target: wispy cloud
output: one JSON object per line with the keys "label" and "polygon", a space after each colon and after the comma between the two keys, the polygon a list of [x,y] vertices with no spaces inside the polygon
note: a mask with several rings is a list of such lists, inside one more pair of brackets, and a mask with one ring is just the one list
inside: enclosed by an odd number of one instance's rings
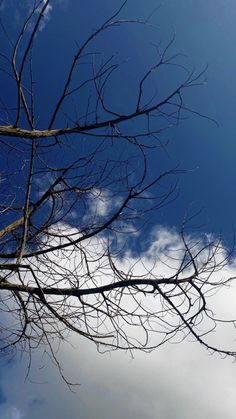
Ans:
{"label": "wispy cloud", "polygon": [[[0,12],[4,12],[8,10],[12,11],[12,16],[13,24],[18,24],[22,17],[23,16],[24,17],[30,13],[35,6],[35,2],[36,4],[38,3],[38,7],[35,12],[35,16],[37,16],[41,11],[47,0],[42,0],[41,2],[39,1],[36,3],[35,0],[24,0],[26,1],[16,3],[14,0],[0,0]],[[51,13],[53,9],[51,2],[50,2],[44,11],[43,18],[40,25],[39,30],[42,31],[49,22],[51,18]],[[32,23],[29,23],[29,24],[28,28],[32,27]],[[61,2],[58,3],[61,4]]]}
{"label": "wispy cloud", "polygon": [[[46,25],[50,20],[51,19],[52,5],[50,4],[48,4],[44,12],[44,17],[40,26],[40,31],[42,31]],[[44,5],[45,4],[47,0],[43,0]]]}
{"label": "wispy cloud", "polygon": [[[53,8],[50,2],[49,2],[45,10],[44,9],[43,18],[40,23],[39,30],[42,31],[45,27],[48,22],[49,24],[49,22],[51,18],[51,13]],[[35,5],[35,1],[33,0],[28,0],[26,6],[29,14]],[[47,2],[47,0],[42,0],[36,10],[35,15],[38,15]]]}
{"label": "wispy cloud", "polygon": [[22,419],[24,416],[22,412],[16,407],[13,407],[11,411],[11,419]]}
{"label": "wispy cloud", "polygon": [[25,418],[25,416],[22,412],[18,407],[12,406],[7,404],[6,406],[1,409],[0,410],[1,418],[8,419],[21,419]]}

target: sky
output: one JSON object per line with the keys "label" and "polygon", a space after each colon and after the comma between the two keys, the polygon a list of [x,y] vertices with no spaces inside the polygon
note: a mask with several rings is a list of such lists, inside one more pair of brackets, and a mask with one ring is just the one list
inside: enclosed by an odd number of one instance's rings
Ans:
{"label": "sky", "polygon": [[[154,215],[146,227],[145,235],[150,237],[157,225],[161,225],[173,241],[173,227],[177,232],[186,213],[191,214],[201,211],[194,222],[197,234],[202,231],[216,235],[220,234],[230,247],[235,219],[236,193],[234,183],[236,167],[235,162],[235,145],[236,59],[233,48],[236,37],[235,17],[236,9],[235,0],[164,0],[160,2],[153,0],[129,0],[123,16],[144,18],[157,7],[152,17],[153,28],[119,28],[110,35],[109,42],[102,37],[96,45],[97,49],[108,55],[115,52],[123,63],[121,76],[116,81],[111,100],[119,107],[128,107],[132,100],[132,91],[136,79],[153,59],[153,43],[161,42],[165,45],[176,34],[171,51],[181,53],[186,66],[200,72],[207,66],[203,84],[186,93],[186,101],[190,108],[216,121],[188,113],[183,121],[165,134],[169,142],[168,147],[160,152],[159,159],[151,158],[151,172],[158,168],[178,166],[188,172],[178,178],[178,198]],[[59,355],[66,376],[80,384],[72,394],[66,386],[54,365],[40,352],[34,355],[30,376],[26,378],[27,368],[27,358],[2,361],[0,365],[0,416],[5,419],[23,419],[48,417],[61,419],[68,416],[74,419],[138,418],[187,419],[204,419],[209,417],[231,419],[235,418],[236,369],[232,360],[210,355],[195,343],[188,341],[165,346],[149,354],[134,352],[134,359],[129,353],[121,352],[100,355],[91,343],[71,335],[70,345],[62,345]],[[35,72],[40,87],[37,91],[37,110],[39,117],[39,126],[43,126],[51,110],[68,65],[68,57],[73,56],[76,43],[113,12],[120,2],[103,0],[98,2],[91,1],[54,0],[40,29],[35,50]],[[17,1],[10,0],[1,4],[1,18],[12,33],[16,33],[24,8],[30,8],[32,1],[24,0],[22,8]],[[234,311],[234,290],[229,294],[222,294],[215,302],[218,311],[225,305],[230,313]],[[220,343],[234,343],[235,337],[227,331],[221,331],[216,338]],[[167,75],[163,74],[160,88],[167,88],[169,81]],[[1,90],[12,93],[12,85],[6,88],[2,77]],[[232,275],[236,274],[234,262],[228,268]],[[179,74],[177,70],[172,79],[173,84]],[[2,46],[4,52],[8,47],[7,43]],[[62,163],[65,156],[57,156]]]}
{"label": "sky", "polygon": [[[147,28],[125,27],[111,33],[112,42],[107,43],[101,38],[100,42],[105,54],[119,52],[118,58],[128,62],[122,66],[122,82],[116,81],[119,91],[115,101],[125,106],[132,98],[132,81],[144,71],[146,62],[153,62],[154,51],[151,44],[160,41],[166,46],[175,33],[175,41],[170,52],[184,54],[183,63],[190,69],[194,68],[200,72],[207,66],[206,83],[188,92],[186,100],[188,106],[200,113],[217,121],[218,126],[209,120],[185,114],[186,119],[176,128],[168,131],[164,137],[170,142],[166,152],[160,153],[160,157],[152,162],[153,166],[162,164],[170,168],[179,165],[180,169],[184,169],[189,172],[178,178],[179,186],[177,203],[168,206],[158,213],[158,223],[175,226],[180,225],[187,210],[191,214],[200,210],[202,214],[197,221],[202,230],[222,234],[228,241],[232,240],[236,197],[233,179],[235,175],[234,152],[234,142],[235,74],[236,62],[232,49],[235,34],[234,21],[236,12],[233,0],[226,1],[223,6],[220,0],[199,1],[197,6],[195,0],[165,0],[163,4],[152,0],[144,4],[140,1],[131,0],[126,7],[124,16],[146,17],[150,10],[158,9],[151,20],[158,28]],[[42,33],[42,45],[47,45],[43,53],[46,69],[37,60],[37,67],[45,69],[41,73],[44,85],[42,93],[48,89],[44,74],[48,74],[48,84],[53,78],[55,85],[53,91],[57,92],[56,87],[63,76],[63,65],[66,69],[66,60],[61,60],[61,49],[65,49],[68,55],[73,53],[73,42],[68,42],[69,39],[77,40],[78,35],[82,37],[103,20],[104,13],[108,16],[112,11],[111,3],[105,2],[94,5],[92,1],[81,7],[80,3],[73,4],[74,15],[82,18],[80,24],[70,16],[72,5],[68,1],[55,7],[51,15],[51,20]],[[54,68],[51,60],[57,63],[57,58],[61,69],[57,74],[49,75]],[[60,26],[61,30],[57,35],[56,41],[54,23]],[[164,86],[170,84],[170,77],[163,80]],[[82,22],[88,20],[89,24],[84,26]],[[59,45],[59,51],[52,49]],[[172,72],[171,78],[175,78],[175,72]],[[129,96],[125,93],[130,89]]]}

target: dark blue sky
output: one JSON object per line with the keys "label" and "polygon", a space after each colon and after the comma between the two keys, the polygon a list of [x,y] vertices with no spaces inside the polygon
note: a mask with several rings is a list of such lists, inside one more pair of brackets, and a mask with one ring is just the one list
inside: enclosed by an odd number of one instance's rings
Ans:
{"label": "dark blue sky", "polygon": [[236,11],[234,2],[213,0],[204,1],[166,0],[162,4],[155,17],[156,22],[160,29],[159,34],[163,40],[169,39],[172,33],[176,33],[175,43],[173,47],[176,51],[187,55],[189,61],[196,69],[201,70],[206,64],[208,68],[206,74],[207,81],[205,85],[196,88],[188,92],[187,104],[198,112],[215,119],[219,123],[218,127],[209,121],[204,119],[191,116],[176,129],[169,132],[170,144],[168,150],[171,160],[179,163],[181,167],[191,171],[180,178],[180,198],[171,206],[164,209],[161,215],[163,222],[178,225],[185,211],[196,211],[200,209],[205,209],[199,219],[199,224],[203,223],[202,228],[208,231],[225,234],[229,239],[235,218],[236,193],[234,183],[236,173],[235,158],[235,125],[236,83],[235,79],[236,59],[233,50],[233,45],[236,38],[235,17]]}
{"label": "dark blue sky", "polygon": [[[155,51],[151,43],[166,45],[175,34],[175,41],[170,49],[170,54],[179,53],[186,55],[176,60],[190,69],[194,68],[199,72],[208,66],[205,76],[208,80],[204,85],[190,89],[184,95],[186,105],[197,112],[215,119],[219,123],[218,128],[212,121],[190,114],[184,113],[185,119],[176,127],[165,132],[161,138],[170,140],[166,151],[161,150],[149,160],[150,173],[163,169],[170,169],[178,165],[179,169],[187,169],[187,173],[178,177],[178,199],[155,214],[152,223],[179,227],[186,213],[191,214],[203,210],[196,220],[195,225],[205,231],[223,234],[226,238],[230,239],[235,216],[236,196],[234,185],[236,167],[234,163],[235,149],[235,78],[236,60],[233,53],[233,44],[236,34],[234,22],[236,10],[233,0],[226,0],[223,7],[220,0],[197,1],[191,0],[167,0],[161,3],[151,0],[145,4],[139,0],[131,0],[123,11],[121,17],[144,18],[154,9],[158,8],[151,21],[157,28],[130,25],[113,29],[108,34],[100,36],[90,47],[91,52],[102,52],[104,60],[115,53],[115,62],[122,62],[121,71],[111,81],[111,88],[107,95],[115,108],[125,112],[134,101],[138,81],[149,65],[155,63]],[[83,5],[76,1],[72,8],[70,2],[52,2],[53,8],[50,15],[50,21],[38,35],[33,53],[35,74],[36,112],[39,127],[45,127],[57,99],[69,65],[69,60],[75,53],[77,44],[117,8],[119,1],[109,2],[104,0],[95,4],[92,0]],[[162,73],[147,85],[147,95],[151,96],[153,88],[158,88],[167,91],[183,76],[177,68]],[[16,3],[12,1],[8,10],[5,6],[5,20],[15,19],[8,32],[18,30],[17,24],[21,17],[20,11],[15,7]],[[72,119],[89,93],[85,90],[71,101],[65,109]],[[62,124],[66,119],[61,113],[54,126]],[[77,75],[83,79],[86,66],[82,66]],[[3,97],[6,84],[2,84]],[[9,101],[9,82],[7,95]]]}
{"label": "dark blue sky", "polygon": [[196,68],[207,65],[207,84],[191,92],[190,102],[194,109],[217,120],[219,126],[218,128],[204,119],[196,118],[191,118],[173,133],[172,152],[179,160],[182,165],[189,169],[196,169],[190,174],[185,176],[181,183],[181,198],[179,202],[181,210],[187,204],[205,208],[203,220],[208,231],[229,233],[235,218],[235,209],[236,199],[234,181],[236,168],[235,163],[235,78],[236,60],[232,48],[236,35],[235,24],[234,26],[236,9],[233,1],[206,1],[195,2],[191,1],[166,1],[160,11],[166,26],[176,30],[176,49],[186,53]]}
{"label": "dark blue sky", "polygon": [[[152,21],[159,29],[128,26],[110,31],[108,37],[101,36],[91,47],[91,51],[101,51],[105,57],[117,52],[117,61],[128,60],[122,65],[121,74],[111,86],[115,105],[124,110],[132,101],[135,90],[134,83],[147,67],[147,63],[153,63],[155,51],[150,44],[160,42],[164,45],[169,42],[175,31],[176,37],[170,52],[186,54],[187,58],[183,57],[183,62],[188,68],[195,67],[197,72],[208,66],[206,73],[207,83],[188,91],[185,96],[187,105],[198,112],[213,118],[218,122],[219,127],[207,120],[190,114],[185,116],[189,119],[182,121],[179,127],[170,130],[162,137],[170,139],[170,143],[167,149],[169,158],[162,151],[152,162],[153,168],[157,165],[162,165],[169,169],[177,164],[182,169],[186,169],[190,172],[179,178],[179,198],[170,206],[163,209],[157,216],[155,222],[179,226],[186,211],[192,213],[204,208],[202,215],[195,223],[203,226],[203,230],[230,235],[235,216],[236,194],[234,183],[236,167],[234,163],[235,151],[235,95],[236,85],[235,78],[236,60],[233,53],[233,46],[236,35],[235,22],[235,6],[233,1],[222,2],[217,0],[202,1],[182,0],[176,1],[166,0],[154,15]],[[37,71],[40,77],[39,85],[42,98],[39,104],[41,119],[43,121],[58,94],[58,87],[63,80],[68,66],[68,58],[74,54],[76,43],[89,32],[90,28],[94,28],[119,5],[118,1],[112,3],[105,1],[95,4],[91,1],[81,7],[80,1],[75,3],[71,14],[71,7],[54,7],[50,22],[40,34],[35,53]],[[157,6],[157,2],[151,1],[147,4],[138,0],[129,2],[121,17],[144,17]],[[175,76],[174,72],[168,77],[163,77],[160,81],[167,89]],[[50,85],[50,95],[46,94]]]}

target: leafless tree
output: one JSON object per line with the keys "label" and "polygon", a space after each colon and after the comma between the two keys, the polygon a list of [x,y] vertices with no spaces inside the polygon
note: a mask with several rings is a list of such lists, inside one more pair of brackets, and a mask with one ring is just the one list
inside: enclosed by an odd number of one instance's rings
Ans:
{"label": "leafless tree", "polygon": [[[50,5],[50,0],[34,1],[14,41],[1,21],[1,31],[7,46],[1,53],[1,73],[5,85],[1,98],[0,144],[2,165],[1,180],[0,280],[1,316],[0,327],[2,356],[20,350],[28,353],[42,345],[54,356],[54,341],[65,339],[70,330],[96,343],[99,350],[126,349],[150,350],[170,341],[176,341],[191,337],[212,352],[235,357],[236,351],[212,345],[207,336],[224,320],[216,318],[210,307],[209,295],[230,282],[215,274],[223,269],[227,262],[227,256],[221,242],[206,236],[200,240],[186,233],[186,223],[181,230],[178,243],[166,247],[160,254],[158,248],[152,264],[147,263],[147,255],[140,251],[138,262],[128,250],[132,240],[143,240],[143,228],[151,212],[168,204],[176,195],[176,175],[181,171],[175,168],[155,172],[150,168],[149,157],[167,145],[161,139],[165,130],[178,124],[190,109],[184,104],[185,91],[203,82],[204,72],[197,74],[180,63],[182,57],[171,53],[173,40],[163,47],[156,45],[153,63],[140,78],[129,109],[117,110],[110,93],[114,90],[113,81],[121,69],[113,57],[103,57],[94,52],[98,38],[127,25],[150,25],[150,20],[126,19],[120,17],[124,11],[127,1],[77,46],[69,66],[62,85],[58,85],[58,95],[47,121],[43,109],[38,109],[38,94],[40,87],[34,67],[34,50],[40,42],[40,29],[45,15]],[[170,81],[170,89],[148,98],[147,84],[157,82],[163,69],[170,75],[177,71],[181,80],[174,86]],[[234,320],[226,321],[234,326]]]}

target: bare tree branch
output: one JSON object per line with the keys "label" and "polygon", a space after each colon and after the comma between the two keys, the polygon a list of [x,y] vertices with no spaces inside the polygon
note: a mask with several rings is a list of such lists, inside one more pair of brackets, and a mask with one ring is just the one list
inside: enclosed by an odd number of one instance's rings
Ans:
{"label": "bare tree branch", "polygon": [[[154,213],[176,199],[178,178],[184,172],[180,167],[160,168],[161,153],[167,146],[166,131],[182,122],[186,116],[201,115],[185,103],[186,91],[204,83],[206,69],[197,73],[186,67],[182,55],[172,53],[174,37],[163,47],[155,44],[153,61],[138,71],[140,75],[131,101],[120,110],[109,94],[117,88],[111,78],[122,77],[121,67],[114,56],[94,50],[101,34],[109,36],[111,31],[131,24],[146,28],[150,20],[120,18],[121,12],[125,14],[126,1],[78,46],[69,64],[52,110],[38,109],[39,78],[34,70],[34,47],[40,45],[40,29],[45,13],[51,1],[33,2],[32,9],[22,21],[16,39],[12,41],[2,21],[0,26],[3,36],[8,38],[9,51],[2,50],[0,54],[3,76],[10,85],[1,94],[1,108],[0,144],[2,167],[0,178],[0,311],[0,351],[2,355],[21,350],[30,353],[40,347],[47,348],[65,380],[54,349],[54,343],[63,339],[70,330],[94,342],[99,350],[128,349],[152,350],[167,342],[180,341],[190,337],[210,351],[236,358],[236,350],[210,344],[211,333],[223,324],[235,328],[236,320],[215,316],[214,293],[229,286],[234,277],[230,275],[223,276],[230,262],[230,255],[221,241],[206,235],[187,234],[188,221],[164,247],[158,247],[158,239],[148,244],[146,225]],[[158,90],[163,69],[170,76],[170,86],[163,86],[164,93]],[[147,242],[146,251],[140,250],[138,244]],[[78,71],[83,65],[86,70],[81,75]],[[153,83],[152,93],[148,87],[149,83]],[[151,163],[155,157],[157,163],[154,167]]]}

